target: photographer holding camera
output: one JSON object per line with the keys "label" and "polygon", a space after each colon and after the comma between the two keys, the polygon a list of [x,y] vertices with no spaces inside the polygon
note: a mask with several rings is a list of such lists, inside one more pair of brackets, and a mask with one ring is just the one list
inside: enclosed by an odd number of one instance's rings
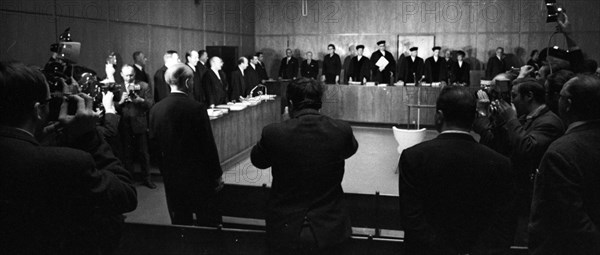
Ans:
{"label": "photographer holding camera", "polygon": [[[528,66],[522,69],[518,79],[513,82],[509,97],[501,93],[499,97],[488,99],[488,93],[477,92],[480,100],[479,111],[481,116],[474,126],[474,130],[481,136],[480,142],[509,157],[511,161],[517,190],[513,213],[513,221],[507,224],[507,230],[511,233],[508,239],[512,242],[517,224],[520,226],[518,232],[520,233],[527,230],[520,227],[526,226],[532,195],[533,177],[544,153],[550,144],[564,133],[564,125],[558,116],[552,112],[545,103],[545,88],[533,79],[526,77],[525,72],[531,70]],[[511,81],[495,80],[495,87]],[[480,108],[486,106],[486,101],[490,103],[489,111]],[[520,223],[516,223],[518,218]]]}
{"label": "photographer holding camera", "polygon": [[92,99],[84,94],[69,95],[60,108],[57,128],[64,138],[64,147],[41,146],[37,140],[42,128],[48,123],[50,94],[49,88],[42,73],[20,63],[0,62],[0,161],[2,165],[0,180],[0,241],[4,254],[107,254],[117,248],[122,220],[121,214],[135,209],[137,205],[136,191],[131,182],[129,174],[121,165],[96,129],[96,116],[92,109]]}

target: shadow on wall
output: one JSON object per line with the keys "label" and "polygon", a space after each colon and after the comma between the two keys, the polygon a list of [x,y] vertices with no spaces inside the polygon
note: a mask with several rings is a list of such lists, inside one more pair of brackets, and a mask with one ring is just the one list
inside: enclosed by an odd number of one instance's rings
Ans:
{"label": "shadow on wall", "polygon": [[483,70],[483,66],[480,60],[477,59],[477,48],[475,48],[471,46],[467,46],[463,48],[463,50],[466,54],[465,59],[466,62],[470,64],[471,70]]}

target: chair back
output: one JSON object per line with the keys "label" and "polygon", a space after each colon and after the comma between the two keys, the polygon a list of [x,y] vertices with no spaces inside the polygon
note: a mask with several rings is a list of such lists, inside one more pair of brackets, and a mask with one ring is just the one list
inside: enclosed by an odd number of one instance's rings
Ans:
{"label": "chair back", "polygon": [[401,154],[403,150],[410,147],[422,142],[425,138],[426,132],[426,128],[418,129],[400,129],[392,126],[394,136],[399,145],[397,149],[399,154]]}

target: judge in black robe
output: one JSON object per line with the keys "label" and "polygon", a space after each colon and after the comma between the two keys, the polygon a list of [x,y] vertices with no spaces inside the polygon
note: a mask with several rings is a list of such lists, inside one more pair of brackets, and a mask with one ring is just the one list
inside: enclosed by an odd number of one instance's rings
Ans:
{"label": "judge in black robe", "polygon": [[448,82],[447,72],[445,60],[439,56],[439,52],[441,48],[436,46],[432,49],[434,55],[426,59],[425,64],[425,80],[427,83],[440,82]]}
{"label": "judge in black robe", "polygon": [[457,62],[453,62],[453,69],[452,73],[455,73],[454,78],[451,83],[456,83],[460,85],[467,86],[471,85],[470,84],[470,64],[465,61],[464,60],[465,53],[461,51],[457,52],[457,57],[458,61]]}
{"label": "judge in black robe", "polygon": [[[390,52],[386,50],[386,41],[380,41],[376,44],[379,46],[379,50],[375,52],[371,55],[372,80],[378,83],[382,83],[391,84],[393,80],[392,81],[391,76],[395,73],[393,73],[396,68],[396,62],[393,56]],[[382,71],[376,64],[382,56],[389,62]]]}
{"label": "judge in black robe", "polygon": [[[197,63],[195,72],[194,76],[195,80],[193,92],[193,98],[197,101],[201,103],[206,105],[206,89],[202,82],[203,78],[206,73],[208,69],[208,68],[205,63],[202,60]],[[198,81],[198,83],[195,82]]]}
{"label": "judge in black robe", "polygon": [[496,76],[501,73],[507,72],[506,71],[510,68],[507,68],[507,66],[503,52],[504,50],[503,48],[499,47],[496,51],[496,55],[490,58],[489,58],[486,69],[486,79],[487,77],[490,81],[491,80]]}
{"label": "judge in black robe", "polygon": [[371,71],[369,58],[363,56],[364,45],[360,45],[356,46],[357,56],[355,56],[351,59],[348,70],[349,70],[349,81],[361,82],[363,84],[370,79],[370,73]]}
{"label": "judge in black robe", "polygon": [[454,81],[455,77],[454,71],[453,68],[455,62],[456,62],[452,57],[451,53],[452,53],[448,48],[445,52],[444,60],[445,60],[447,75],[446,77],[451,81]]}
{"label": "judge in black robe", "polygon": [[317,78],[319,71],[319,66],[318,62],[312,59],[312,52],[308,51],[306,54],[307,59],[306,59],[302,62],[300,70],[302,78],[303,77],[317,79]]}
{"label": "judge in black robe", "polygon": [[419,81],[423,77],[424,73],[424,63],[423,59],[417,56],[418,52],[418,47],[412,47],[410,50],[410,57],[404,57],[400,69],[400,79],[405,83],[415,83]]}

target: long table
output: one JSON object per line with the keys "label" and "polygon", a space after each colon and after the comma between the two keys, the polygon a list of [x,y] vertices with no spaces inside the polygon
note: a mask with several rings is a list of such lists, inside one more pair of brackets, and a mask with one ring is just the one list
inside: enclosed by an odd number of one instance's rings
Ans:
{"label": "long table", "polygon": [[215,141],[217,146],[219,157],[221,164],[224,168],[234,163],[245,156],[251,147],[259,141],[263,127],[269,124],[281,121],[281,116],[280,112],[281,102],[279,96],[275,100],[269,101],[264,101],[255,106],[251,106],[241,111],[231,112],[219,118],[211,120],[211,124]]}

